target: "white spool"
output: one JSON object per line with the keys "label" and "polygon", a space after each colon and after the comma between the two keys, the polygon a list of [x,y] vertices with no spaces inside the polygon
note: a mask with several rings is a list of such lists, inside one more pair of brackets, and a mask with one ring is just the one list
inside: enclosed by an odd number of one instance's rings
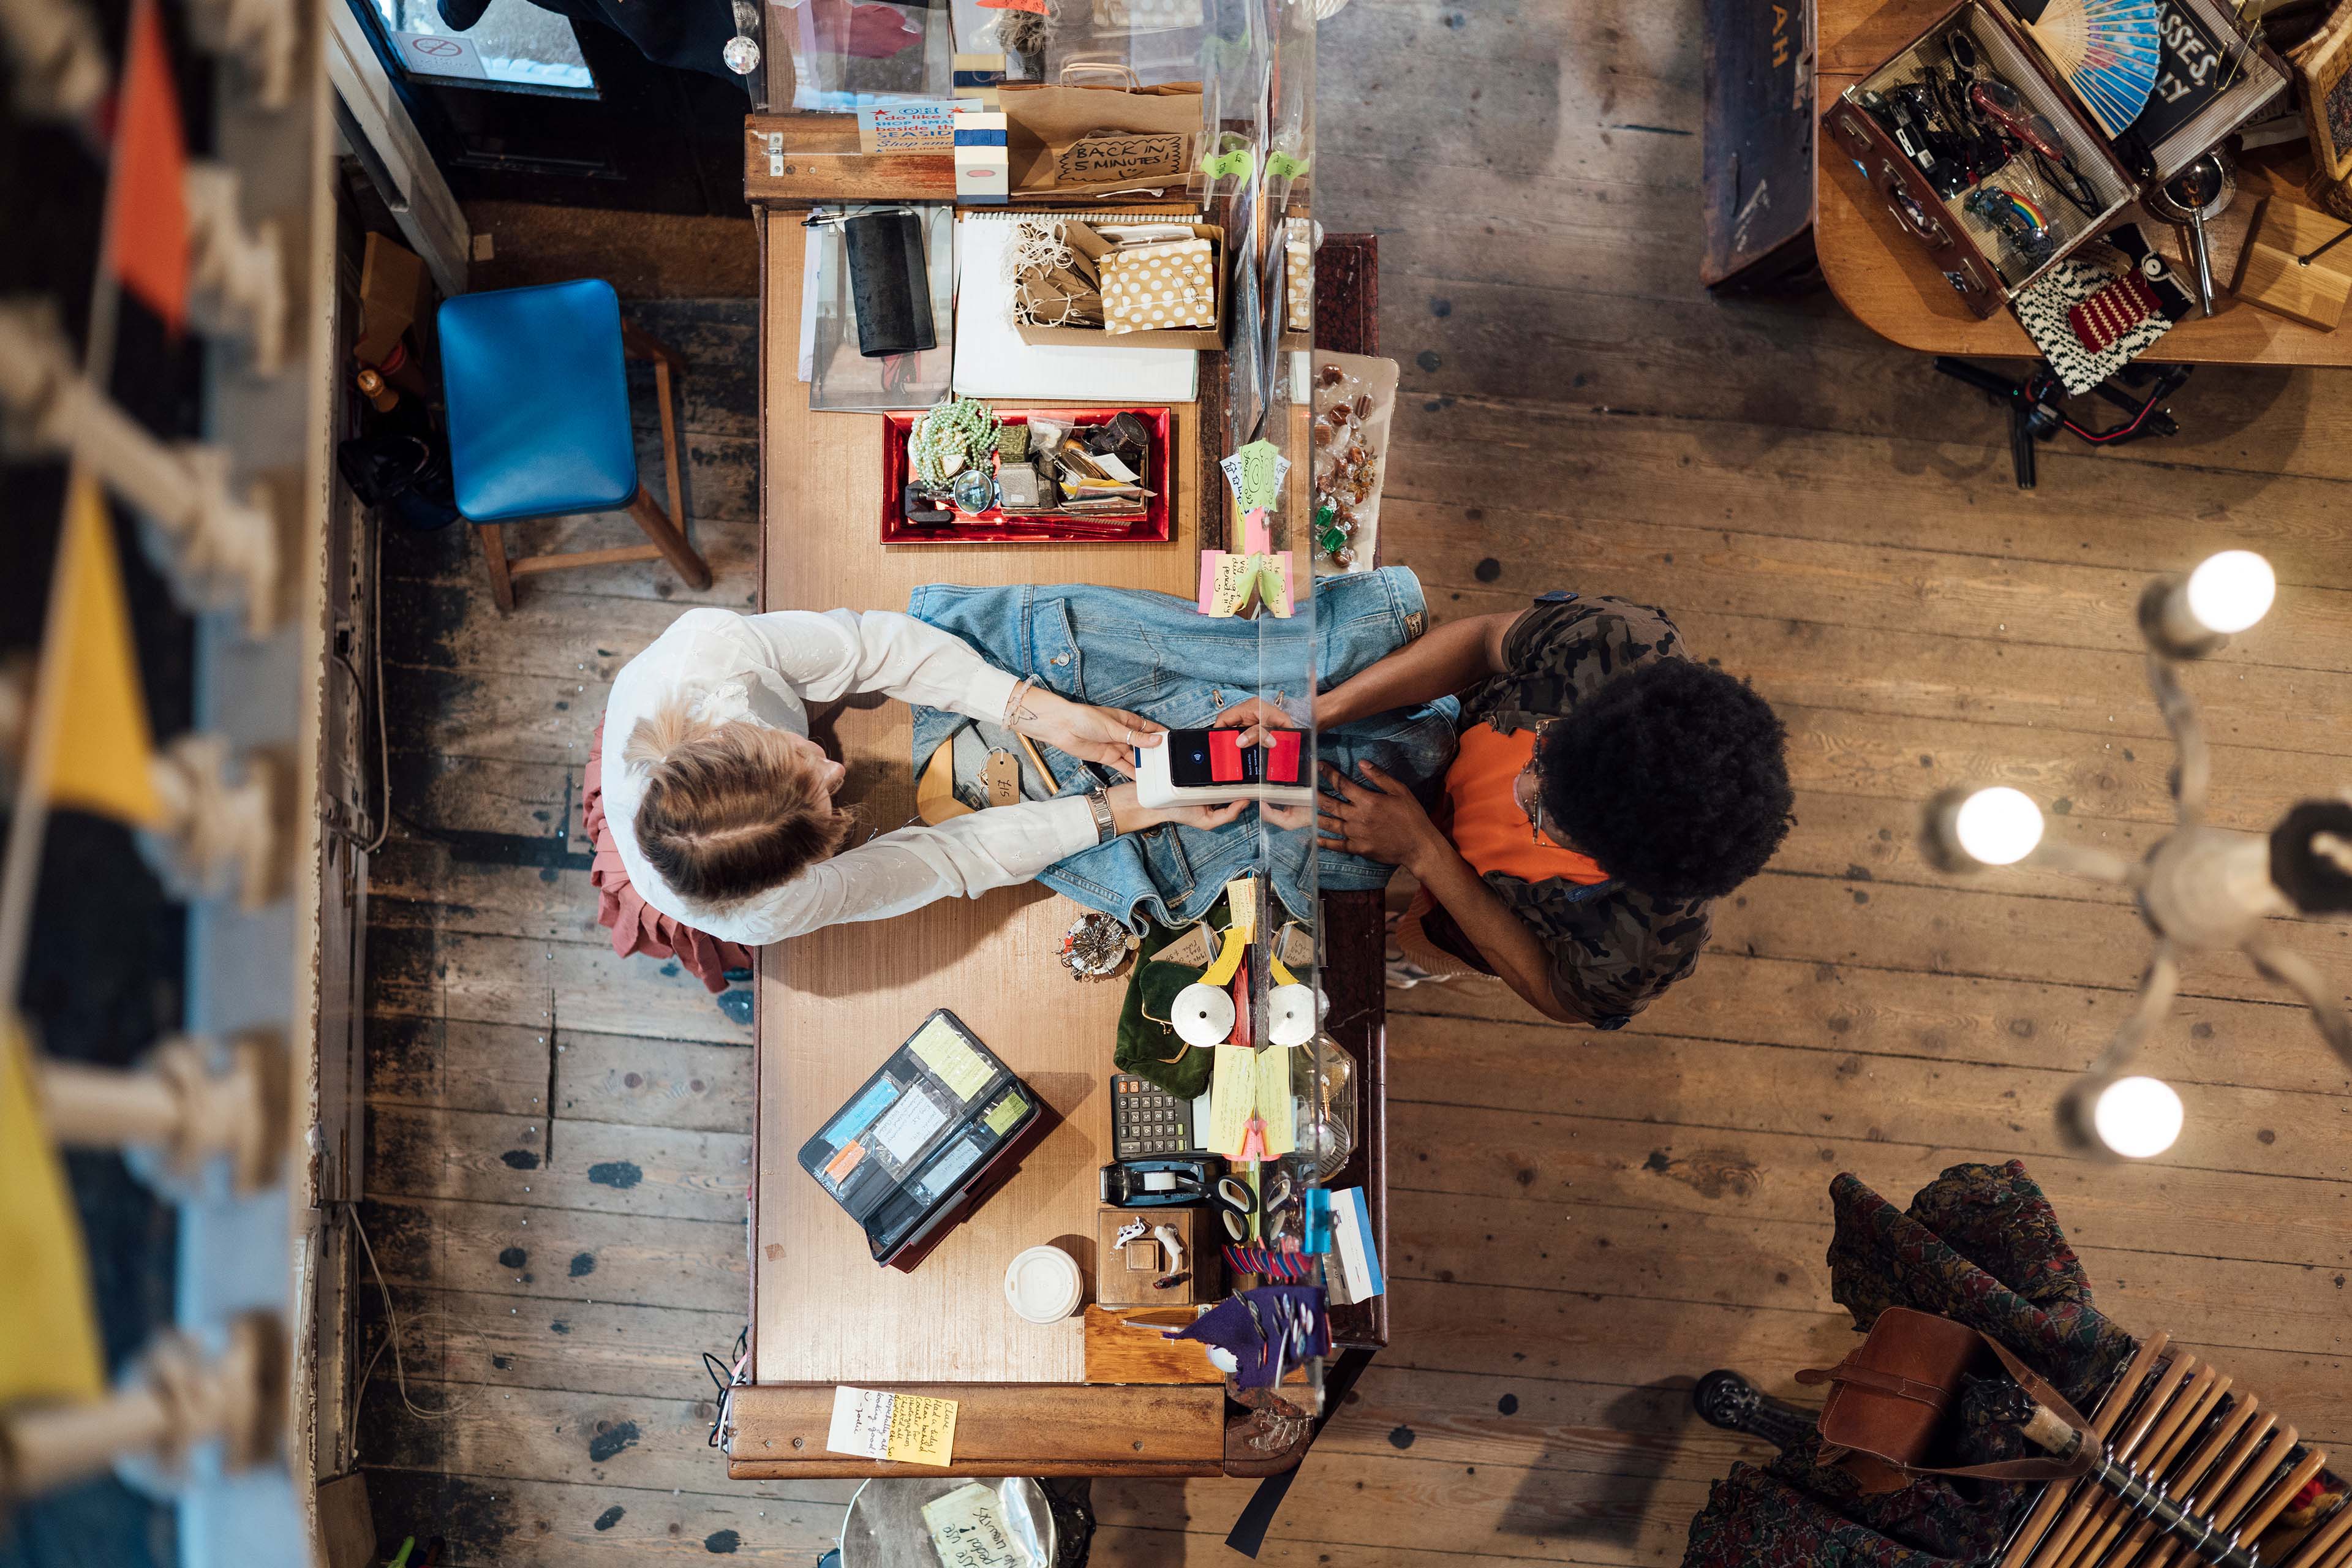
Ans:
{"label": "white spool", "polygon": [[1236,1018],[1235,1006],[1230,995],[1221,987],[1197,983],[1187,986],[1177,994],[1172,1010],[1172,1023],[1178,1036],[1191,1046],[1208,1047],[1224,1043],[1231,1037]]}
{"label": "white spool", "polygon": [[1307,984],[1295,984],[1275,986],[1268,995],[1268,1038],[1277,1047],[1298,1047],[1311,1040],[1318,1026],[1318,1012],[1315,989]]}

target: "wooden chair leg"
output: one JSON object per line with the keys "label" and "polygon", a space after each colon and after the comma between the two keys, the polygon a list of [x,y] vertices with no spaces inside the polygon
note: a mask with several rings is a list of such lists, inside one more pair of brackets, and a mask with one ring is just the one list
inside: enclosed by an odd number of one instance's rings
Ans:
{"label": "wooden chair leg", "polygon": [[630,515],[677,573],[692,588],[709,588],[713,579],[709,566],[685,539],[682,532],[641,484],[629,505]]}
{"label": "wooden chair leg", "polygon": [[[622,331],[625,355],[653,363],[664,453],[667,517],[682,538],[686,517],[683,506],[677,426],[673,399],[672,373],[684,374],[685,363],[674,347],[625,321]],[[691,576],[681,564],[680,573]]]}
{"label": "wooden chair leg", "polygon": [[683,533],[686,516],[683,509],[678,451],[670,380],[671,365],[668,358],[656,358],[655,374],[664,453],[668,515]]}
{"label": "wooden chair leg", "polygon": [[515,607],[515,594],[500,525],[497,523],[476,523],[477,536],[480,542],[496,605],[501,613],[510,613]]}

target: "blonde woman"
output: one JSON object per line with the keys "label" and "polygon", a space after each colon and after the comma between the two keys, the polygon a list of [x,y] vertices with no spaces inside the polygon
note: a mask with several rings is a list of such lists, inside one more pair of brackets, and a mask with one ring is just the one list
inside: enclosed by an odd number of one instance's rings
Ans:
{"label": "blonde woman", "polygon": [[1243,807],[1144,809],[1128,781],[1076,795],[983,809],[935,826],[906,826],[848,847],[856,818],[835,802],[846,771],[809,737],[808,708],[869,692],[1004,724],[1034,740],[1127,774],[1133,746],[1156,744],[1162,728],[1129,712],[1075,703],[992,666],[958,637],[898,613],[841,610],[751,615],[700,608],[688,613],[620,672],[608,700],[600,755],[603,817],[635,894],[660,914],[722,942],[758,946],[844,921],[886,919],[939,900],[1027,881],[1055,862],[1122,835],[1167,822],[1210,828],[1232,820]]}

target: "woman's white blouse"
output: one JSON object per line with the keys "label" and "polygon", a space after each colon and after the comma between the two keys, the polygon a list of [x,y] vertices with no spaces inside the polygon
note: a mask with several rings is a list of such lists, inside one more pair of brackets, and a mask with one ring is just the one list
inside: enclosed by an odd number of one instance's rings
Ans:
{"label": "woman's white blouse", "polygon": [[999,721],[1017,683],[952,636],[899,613],[842,610],[752,615],[705,607],[689,611],[619,673],[608,700],[603,740],[604,802],[616,847],[636,891],[655,909],[723,940],[761,945],[838,922],[888,918],[950,895],[967,896],[1029,880],[1045,868],[1097,842],[1093,816],[1083,797],[1023,803],[963,815],[936,827],[915,824],[884,834],[814,866],[773,890],[723,907],[699,907],[676,893],[645,858],[634,831],[645,775],[621,760],[635,723],[681,697],[694,716],[718,722],[742,718],[807,735],[809,706],[870,692]]}

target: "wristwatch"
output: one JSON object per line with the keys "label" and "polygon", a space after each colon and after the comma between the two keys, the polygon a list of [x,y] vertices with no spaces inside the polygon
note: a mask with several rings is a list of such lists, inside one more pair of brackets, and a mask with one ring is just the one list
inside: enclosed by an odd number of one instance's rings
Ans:
{"label": "wristwatch", "polygon": [[1107,788],[1098,786],[1087,794],[1085,798],[1093,816],[1097,834],[1097,845],[1108,843],[1117,834],[1114,814],[1108,800]]}

